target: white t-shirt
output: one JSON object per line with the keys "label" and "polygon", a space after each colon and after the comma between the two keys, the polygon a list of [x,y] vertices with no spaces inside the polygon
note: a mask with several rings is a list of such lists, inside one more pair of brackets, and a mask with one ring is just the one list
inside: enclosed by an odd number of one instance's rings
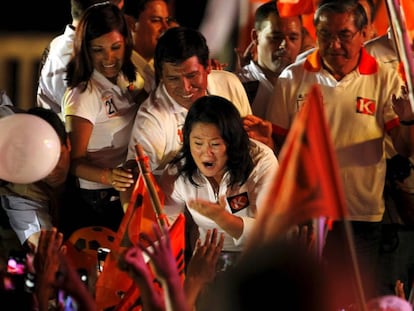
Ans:
{"label": "white t-shirt", "polygon": [[266,114],[268,105],[274,88],[273,84],[267,79],[265,75],[261,69],[254,61],[250,61],[250,63],[242,68],[242,69],[238,74],[239,78],[242,82],[257,81],[259,82],[256,94],[251,104],[251,108],[254,115],[266,120],[267,118]]}
{"label": "white t-shirt", "polygon": [[75,34],[74,26],[67,25],[63,34],[56,37],[50,43],[48,55],[40,73],[39,79],[39,83],[37,91],[37,106],[38,106],[53,110],[61,116],[62,108],[62,99],[67,86],[65,81],[66,73],[66,67],[69,62],[72,53]]}

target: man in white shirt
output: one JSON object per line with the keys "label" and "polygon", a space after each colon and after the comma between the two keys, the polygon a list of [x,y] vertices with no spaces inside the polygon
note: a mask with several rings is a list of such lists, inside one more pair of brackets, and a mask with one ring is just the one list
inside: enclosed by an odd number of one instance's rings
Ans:
{"label": "man in white shirt", "polygon": [[169,28],[175,25],[173,18],[170,16],[168,6],[166,0],[146,0],[142,1],[132,0],[125,0],[124,13],[130,26],[134,44],[134,49],[131,58],[137,69],[138,75],[138,84],[149,94],[155,87],[154,56],[155,48],[159,37]]}
{"label": "man in white shirt", "polygon": [[253,114],[263,119],[267,119],[266,112],[270,97],[272,93],[274,85],[279,75],[284,68],[295,60],[301,49],[302,43],[302,21],[300,16],[284,17],[280,17],[278,11],[276,4],[273,0],[265,3],[258,7],[255,13],[255,20],[254,27],[251,31],[251,37],[257,48],[257,60],[250,60],[250,63],[242,67],[237,74],[245,87],[249,97],[252,107]]}
{"label": "man in white shirt", "polygon": [[236,106],[242,116],[251,115],[251,110],[246,93],[240,81],[235,74],[222,70],[211,70],[209,63],[209,50],[204,37],[199,31],[183,27],[175,27],[167,30],[158,42],[155,54],[155,66],[157,81],[157,87],[147,100],[143,102],[137,113],[130,140],[127,159],[135,161],[136,154],[135,147],[138,143],[141,144],[150,161],[150,166],[155,175],[159,175],[171,159],[176,155],[182,144],[182,127],[189,108],[196,99],[207,94],[219,95],[228,99]]}

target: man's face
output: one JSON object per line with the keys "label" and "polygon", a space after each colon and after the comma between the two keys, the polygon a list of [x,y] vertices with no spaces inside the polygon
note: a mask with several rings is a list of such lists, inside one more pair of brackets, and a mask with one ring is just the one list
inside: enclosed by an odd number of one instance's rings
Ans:
{"label": "man's face", "polygon": [[170,17],[167,5],[165,1],[157,0],[147,2],[146,8],[140,15],[134,26],[133,36],[134,38],[134,49],[145,58],[149,59],[153,58],[158,39],[166,29],[170,27],[169,23]]}
{"label": "man's face", "polygon": [[352,15],[348,13],[326,13],[321,15],[319,24],[316,26],[317,40],[320,49],[320,53],[325,65],[331,73],[342,76],[347,74],[353,70],[358,65],[361,48],[364,42],[365,29],[361,31],[358,31],[354,24],[354,19]]}
{"label": "man's face", "polygon": [[202,64],[200,64],[196,56],[192,56],[180,64],[167,63],[163,63],[162,74],[161,80],[164,82],[167,92],[177,103],[186,108],[189,109],[194,101],[202,96],[206,95],[207,85],[207,77],[210,72],[210,68],[204,68]]}
{"label": "man's face", "polygon": [[278,76],[285,67],[293,62],[300,51],[302,40],[302,26],[299,17],[280,18],[275,13],[268,16],[268,20],[263,22],[261,30],[257,30],[257,42],[258,62],[259,66],[266,70],[276,73]]}

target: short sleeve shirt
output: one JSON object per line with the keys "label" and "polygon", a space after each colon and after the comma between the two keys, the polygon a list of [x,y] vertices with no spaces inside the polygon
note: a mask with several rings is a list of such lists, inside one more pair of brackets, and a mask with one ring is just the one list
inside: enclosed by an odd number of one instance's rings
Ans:
{"label": "short sleeve shirt", "polygon": [[363,49],[358,68],[346,75],[342,80],[338,81],[328,72],[322,68],[318,49],[305,59],[289,66],[281,73],[275,87],[268,113],[270,120],[274,125],[274,130],[277,134],[286,135],[298,111],[301,107],[311,86],[315,84],[320,86],[327,120],[337,157],[345,195],[351,221],[381,221],[384,210],[384,205],[382,197],[384,184],[386,167],[384,147],[384,137],[387,131],[398,125],[398,117],[393,110],[391,104],[392,94],[399,94],[402,81],[391,67],[378,62]]}
{"label": "short sleeve shirt", "polygon": [[[126,157],[128,144],[133,123],[136,113],[138,107],[132,99],[126,88],[121,89],[118,85],[115,85],[98,72],[94,71],[86,90],[82,92],[79,87],[67,90],[64,97],[64,116],[69,115],[81,117],[89,121],[93,124],[93,128],[87,149],[88,156],[97,166],[105,168],[108,167],[112,168],[120,166],[124,163]],[[90,189],[101,189],[108,187],[105,185],[80,179],[80,184],[81,188]],[[125,85],[125,81],[119,81],[119,85]]]}

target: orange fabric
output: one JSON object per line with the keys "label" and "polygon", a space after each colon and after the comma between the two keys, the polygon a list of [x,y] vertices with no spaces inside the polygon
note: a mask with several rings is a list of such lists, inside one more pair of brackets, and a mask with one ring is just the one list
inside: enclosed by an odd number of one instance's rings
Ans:
{"label": "orange fabric", "polygon": [[[378,70],[378,64],[375,58],[368,53],[365,48],[361,48],[361,58],[358,66],[358,70],[360,74],[365,75],[375,74]],[[319,49],[317,49],[308,55],[304,64],[304,67],[307,71],[314,72],[321,70],[322,66],[321,58],[320,56]]]}
{"label": "orange fabric", "polygon": [[[121,253],[138,241],[140,232],[144,232],[155,239],[152,227],[153,222],[158,223],[157,217],[164,217],[163,211],[156,212],[153,207],[152,201],[144,177],[148,178],[154,187],[161,205],[163,206],[164,202],[164,195],[155,180],[154,176],[147,170],[141,167],[144,171],[145,177],[141,172],[134,187],[128,206],[115,238],[111,252],[106,258],[103,271],[97,279],[95,292],[96,302],[100,311],[115,306],[117,311],[126,310],[133,310],[128,308],[133,306],[139,298],[139,290],[127,273],[120,270],[116,264]],[[174,254],[177,259],[177,264],[178,265],[184,281],[184,247],[185,249],[184,216],[177,219],[170,229],[171,242]],[[148,158],[145,156],[144,162],[143,166],[149,169]],[[139,303],[136,308],[141,309],[141,305]]]}
{"label": "orange fabric", "polygon": [[[400,0],[401,2],[401,6],[404,13],[406,25],[408,31],[413,32],[414,30],[414,1],[412,0]],[[411,38],[412,39],[413,39],[412,35]]]}
{"label": "orange fabric", "polygon": [[133,284],[133,282],[129,276],[118,268],[117,263],[119,255],[127,248],[131,246],[138,241],[139,234],[142,230],[141,226],[142,222],[143,209],[152,208],[151,203],[146,191],[142,175],[140,174],[136,183],[127,209],[118,230],[111,253],[106,258],[103,271],[97,279],[95,293],[98,309],[102,310],[119,304],[122,298],[118,293],[126,293]]}
{"label": "orange fabric", "polygon": [[347,214],[342,186],[338,173],[337,163],[325,117],[323,105],[319,87],[315,85],[309,93],[306,102],[298,113],[287,136],[279,158],[279,169],[271,186],[267,191],[267,197],[260,212],[257,217],[256,222],[249,245],[253,245],[274,239],[284,233],[294,225],[300,224],[322,216],[332,219],[343,219]]}
{"label": "orange fabric", "polygon": [[285,17],[300,15],[305,14],[311,14],[315,12],[317,6],[314,0],[278,0],[277,5],[280,16]]}
{"label": "orange fabric", "polygon": [[[375,28],[377,31],[377,35],[382,35],[386,33],[389,26],[389,19],[387,11],[387,6],[386,1],[378,1],[376,17],[374,21]],[[404,13],[407,30],[411,33],[410,38],[413,39],[414,25],[414,0],[400,0],[401,8]]]}
{"label": "orange fabric", "polygon": [[313,40],[316,40],[316,31],[313,23],[314,13],[313,11],[312,13],[304,14],[302,14],[302,23],[304,28],[306,28]]}
{"label": "orange fabric", "polygon": [[[169,230],[169,233],[171,241],[172,251],[175,257],[177,262],[177,266],[182,282],[184,282],[185,274],[185,264],[184,260],[185,242],[185,218],[183,214],[180,214]],[[135,284],[131,284],[121,301],[117,305],[113,311],[135,311],[142,310],[142,305],[136,303],[140,297],[140,293],[139,289]],[[153,273],[154,281],[154,286],[156,290],[161,291],[163,289],[159,286],[159,282],[156,281],[156,277]]]}

